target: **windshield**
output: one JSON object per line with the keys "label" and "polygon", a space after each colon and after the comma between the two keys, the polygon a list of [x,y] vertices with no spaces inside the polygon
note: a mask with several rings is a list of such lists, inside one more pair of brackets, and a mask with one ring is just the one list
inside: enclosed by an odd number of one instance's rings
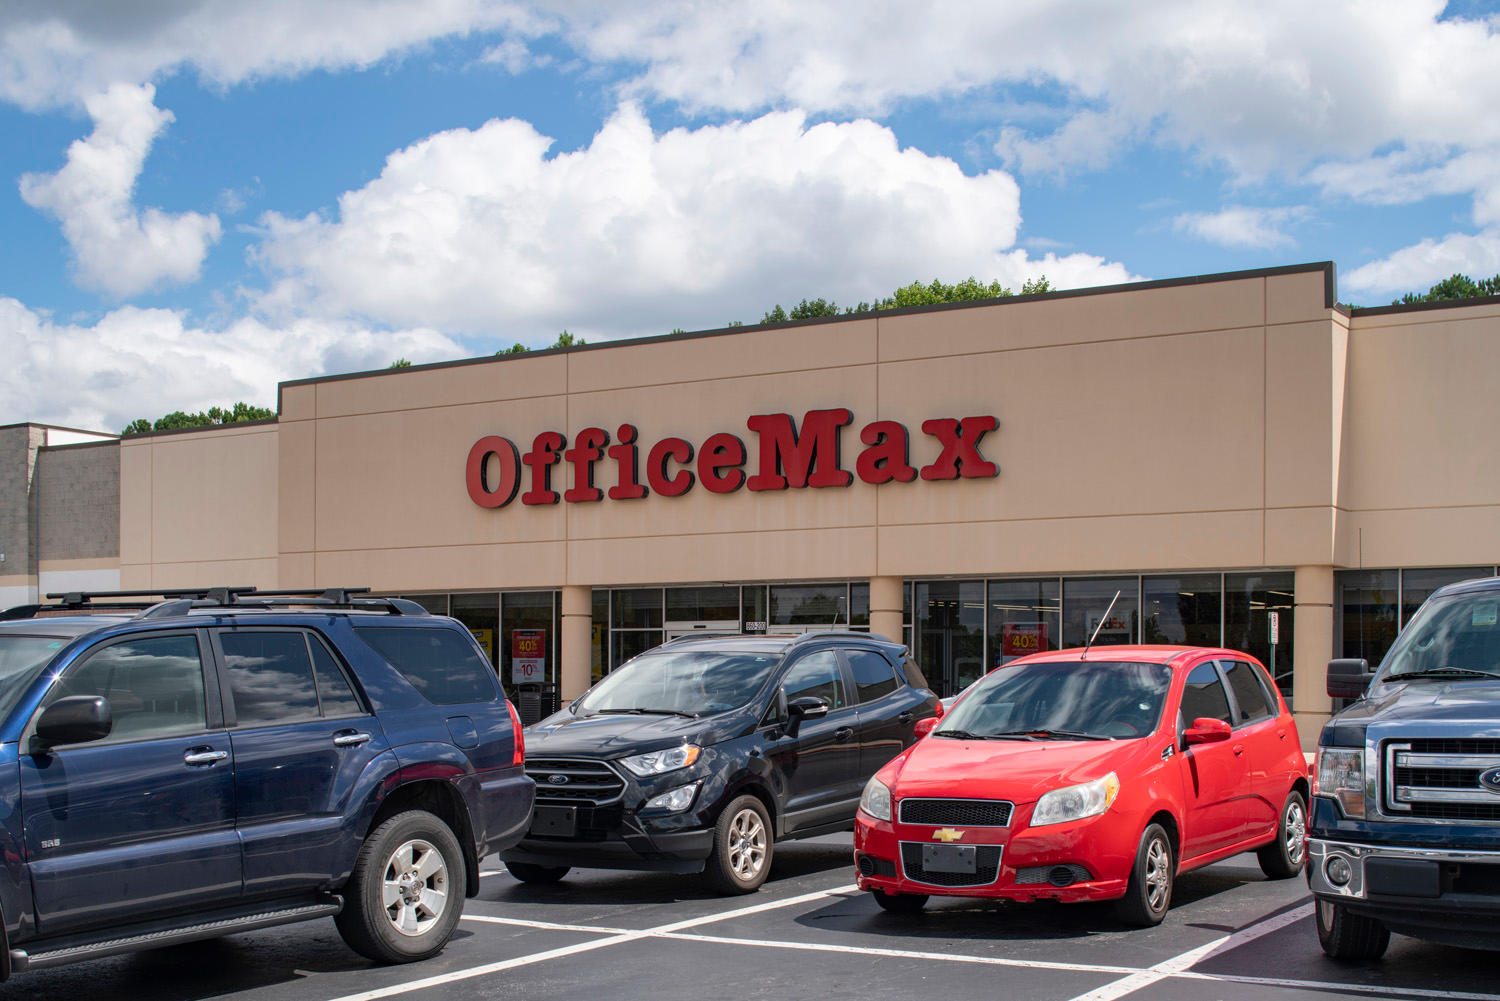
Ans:
{"label": "windshield", "polygon": [[68,641],[65,637],[16,634],[0,634],[0,721],[8,714],[16,701],[39,672]]}
{"label": "windshield", "polygon": [[1383,667],[1388,680],[1430,672],[1458,677],[1466,672],[1500,676],[1500,592],[1486,591],[1435,598],[1428,601],[1400,635],[1385,659]]}
{"label": "windshield", "polygon": [[737,653],[666,649],[640,655],[609,674],[583,697],[575,709],[581,715],[609,712],[655,712],[700,715],[737,708],[749,702],[766,680],[781,657],[774,653]]}
{"label": "windshield", "polygon": [[965,734],[979,738],[1034,735],[1075,736],[1081,739],[1133,738],[1147,735],[1156,728],[1170,683],[1171,669],[1161,664],[1097,661],[1070,661],[1010,665],[994,671],[975,684],[944,718],[933,734]]}

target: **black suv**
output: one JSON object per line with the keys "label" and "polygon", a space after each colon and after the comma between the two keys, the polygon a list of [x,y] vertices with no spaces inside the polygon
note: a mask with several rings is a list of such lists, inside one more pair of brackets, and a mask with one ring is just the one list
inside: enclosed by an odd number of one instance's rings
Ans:
{"label": "black suv", "polygon": [[531,829],[519,845],[500,854],[513,875],[526,882],[555,882],[576,866],[701,873],[712,888],[727,893],[753,892],[769,874],[774,841],[850,830],[866,779],[913,742],[916,721],[939,714],[936,698],[904,647],[874,634],[823,631],[799,636],[717,636],[681,638],[653,649],[625,663],[564,709],[527,730],[532,752],[526,770],[537,782],[537,804]]}
{"label": "black suv", "polygon": [[525,775],[521,728],[488,663],[467,629],[410,601],[357,597],[363,591],[259,592],[252,588],[66,595],[56,604],[18,606],[0,613],[0,855],[0,975],[330,915],[350,947],[378,962],[424,959],[444,947],[459,918],[465,897],[478,893],[480,858],[517,842],[529,822],[534,786]]}

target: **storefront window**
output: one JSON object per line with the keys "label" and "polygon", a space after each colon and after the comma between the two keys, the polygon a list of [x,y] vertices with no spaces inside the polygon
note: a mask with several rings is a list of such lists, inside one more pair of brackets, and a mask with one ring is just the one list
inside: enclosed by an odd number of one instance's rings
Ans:
{"label": "storefront window", "polygon": [[736,586],[721,587],[667,588],[665,592],[667,622],[738,622],[740,618],[740,589]]}
{"label": "storefront window", "polygon": [[1094,645],[1116,645],[1136,642],[1139,601],[1139,577],[1132,576],[1116,578],[1075,579],[1064,580],[1063,634],[1062,647],[1084,647],[1098,628]]}
{"label": "storefront window", "polygon": [[1061,630],[1060,587],[1057,577],[1029,580],[1006,580],[990,581],[988,585],[989,605],[989,667],[995,667],[1027,654],[1058,649]]}
{"label": "storefront window", "polygon": [[475,594],[453,594],[451,601],[451,615],[470,630],[485,653],[492,667],[498,669],[499,594],[494,592]]}
{"label": "storefront window", "polygon": [[985,589],[983,581],[935,581],[915,583],[914,587],[916,659],[942,697],[956,694],[983,674]]}
{"label": "storefront window", "polygon": [[742,598],[742,631],[748,633],[763,633],[767,631],[767,589],[765,585],[747,585],[741,588]]}
{"label": "storefront window", "polygon": [[870,587],[868,583],[854,583],[849,586],[849,624],[856,629],[868,629],[870,624]]}
{"label": "storefront window", "polygon": [[591,622],[591,685],[601,680],[608,668],[606,653],[608,648],[609,599],[610,591],[603,589],[594,589],[591,594],[592,605]]}
{"label": "storefront window", "polygon": [[1378,664],[1395,639],[1398,631],[1398,594],[1399,572],[1395,570],[1345,571],[1336,574],[1335,591],[1336,634],[1342,645],[1341,656],[1347,658],[1364,658],[1373,667]]}
{"label": "storefront window", "polygon": [[1142,582],[1142,603],[1141,630],[1143,643],[1203,646],[1221,646],[1221,598],[1219,573],[1172,576],[1143,577]]}
{"label": "storefront window", "polygon": [[526,686],[555,685],[558,681],[555,640],[558,627],[557,591],[538,591],[534,592],[509,592],[501,595],[501,636],[500,640],[501,680],[508,696]]}
{"label": "storefront window", "polygon": [[[1293,685],[1294,575],[1289,572],[1274,573],[1232,573],[1224,575],[1224,631],[1223,646],[1248,653],[1257,658],[1268,668],[1287,702],[1291,706]],[[1273,647],[1271,641],[1273,614],[1277,641]]]}
{"label": "storefront window", "polygon": [[419,604],[431,614],[440,615],[449,615],[449,594],[442,594],[409,594],[403,596]]}
{"label": "storefront window", "polygon": [[661,644],[663,640],[662,632],[658,630],[646,630],[644,631],[617,631],[612,634],[611,669],[617,668],[630,659],[645,651]]}
{"label": "storefront window", "polygon": [[612,591],[612,627],[617,628],[660,628],[663,624],[663,593],[661,588],[646,588],[644,589],[616,590]]}
{"label": "storefront window", "polygon": [[[770,607],[768,619],[772,632],[778,625],[831,626],[836,622],[841,625],[848,621],[847,595],[848,588],[845,582],[807,585],[774,585],[769,588],[769,601]],[[868,597],[866,593],[866,615],[868,607]]]}

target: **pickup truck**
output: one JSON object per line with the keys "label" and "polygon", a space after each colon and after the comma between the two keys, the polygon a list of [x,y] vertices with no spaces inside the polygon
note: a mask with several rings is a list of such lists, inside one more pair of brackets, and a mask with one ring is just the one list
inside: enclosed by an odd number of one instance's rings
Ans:
{"label": "pickup truck", "polygon": [[1384,954],[1392,932],[1462,947],[1500,949],[1500,578],[1453,584],[1434,593],[1403,630],[1375,673],[1363,660],[1333,660],[1328,667],[1328,695],[1356,700],[1327,723],[1319,738],[1308,834],[1308,878],[1316,903],[1316,927],[1324,952],[1342,960],[1372,960]]}

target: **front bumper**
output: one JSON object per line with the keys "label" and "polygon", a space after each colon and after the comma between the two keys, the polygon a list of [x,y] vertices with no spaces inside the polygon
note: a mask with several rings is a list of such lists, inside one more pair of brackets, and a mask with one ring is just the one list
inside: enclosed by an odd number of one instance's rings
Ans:
{"label": "front bumper", "polygon": [[[1380,921],[1394,932],[1466,947],[1500,948],[1500,851],[1468,850],[1338,841],[1311,837],[1307,841],[1308,855],[1307,878],[1317,900],[1344,905],[1351,911]],[[1348,878],[1339,884],[1329,877],[1329,867],[1341,868],[1339,862],[1348,867]]]}
{"label": "front bumper", "polygon": [[[961,877],[931,875],[907,863],[917,861],[922,844],[933,844],[937,826],[900,824],[876,820],[861,812],[857,815],[854,842],[858,887],[890,893],[976,897],[1031,901],[1079,902],[1118,899],[1125,894],[1136,848],[1133,843],[1116,845],[1111,826],[1097,823],[1098,817],[1045,828],[978,828],[966,831],[963,843],[975,845],[980,862],[972,883]],[[986,856],[994,858],[993,872],[983,864]],[[956,879],[967,885],[948,885]]]}

